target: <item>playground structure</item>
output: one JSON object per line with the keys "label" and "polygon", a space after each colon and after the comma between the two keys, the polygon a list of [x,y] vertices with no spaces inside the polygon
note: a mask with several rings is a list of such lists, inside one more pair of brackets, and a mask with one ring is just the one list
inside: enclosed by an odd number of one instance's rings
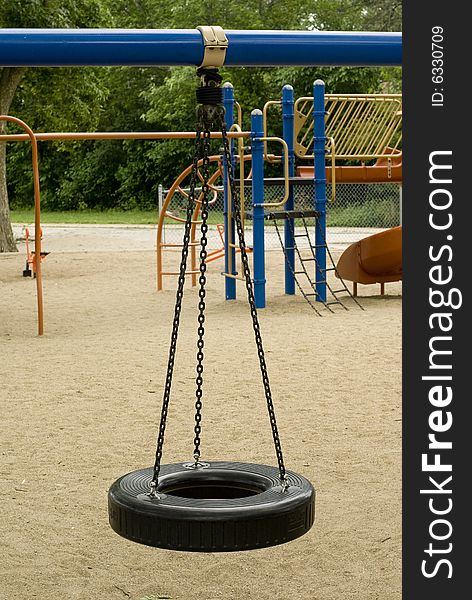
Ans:
{"label": "playground structure", "polygon": [[[334,201],[336,184],[358,183],[393,182],[402,184],[402,158],[401,143],[402,107],[400,95],[381,95],[332,95],[326,97],[326,136],[328,141],[327,159],[331,161],[331,169],[326,168],[326,176],[332,187]],[[402,280],[402,230],[401,226],[370,236],[351,245],[341,256],[336,266],[335,275],[342,280],[353,281],[353,295],[357,296],[358,284],[380,283],[380,294],[384,295],[385,283]],[[297,138],[301,138],[297,146],[297,156],[306,157],[310,151],[310,125],[306,125],[309,116],[310,98],[300,98],[296,104],[297,124]],[[314,177],[314,169],[302,166],[297,169],[298,174],[305,177]],[[336,164],[339,160],[362,162],[360,166],[340,166]],[[372,165],[366,165],[365,161],[375,161]]]}
{"label": "playground structure", "polygon": [[[393,66],[401,64],[401,34],[369,32],[227,31],[224,45],[215,33],[215,28],[200,28],[193,30],[151,30],[147,31],[103,30],[3,29],[0,33],[0,66],[112,66],[116,65],[143,66],[195,66],[216,63],[208,57],[219,56],[219,66],[316,66]],[[326,145],[324,84],[317,82],[314,87],[313,130],[314,183],[315,192],[314,206],[317,222],[315,245],[315,291],[317,300],[326,303],[326,246],[324,233],[326,229],[326,187],[325,164]],[[254,285],[257,308],[265,306],[264,225],[264,151],[267,138],[264,134],[264,119],[261,111],[253,111],[251,132],[230,131],[229,138],[249,138],[251,142],[253,223],[254,242]],[[27,125],[12,117],[0,116],[2,120],[13,121],[25,129],[26,135],[1,135],[0,141],[32,141],[35,194],[35,232],[41,231],[39,175],[37,160],[37,142],[49,139],[190,139],[196,136],[193,132],[121,133],[76,134],[72,133],[35,134]],[[286,112],[283,116],[285,153],[284,167],[286,190],[283,202],[277,203],[288,211],[293,210],[289,178],[294,176],[294,138],[286,132],[295,126],[290,86],[284,89]],[[236,293],[235,248],[234,231],[230,211],[225,211],[225,251],[226,299],[233,299]],[[289,214],[285,227],[286,269],[286,293],[294,294],[295,250]],[[38,334],[43,335],[43,316],[41,262],[41,235],[35,235],[35,268],[37,276]],[[232,128],[234,99],[231,86],[224,88],[228,130]],[[225,180],[227,176],[227,166],[223,165]],[[227,198],[228,207],[232,202]]]}
{"label": "playground structure", "polygon": [[[154,469],[136,471],[122,477],[113,484],[109,492],[109,522],[120,535],[139,543],[178,550],[211,551],[245,550],[276,545],[299,537],[309,530],[314,520],[314,491],[309,481],[285,469],[272,400],[256,308],[256,304],[241,224],[244,211],[241,201],[241,214],[235,213],[232,203],[236,195],[229,139],[241,139],[247,136],[235,126],[231,138],[227,138],[221,108],[221,99],[214,103],[198,102],[205,117],[198,121],[191,190],[187,204],[187,215],[181,266],[177,291],[164,395]],[[213,127],[221,130],[224,147],[223,177],[229,180],[225,229],[230,241],[225,247],[231,268],[225,272],[227,282],[235,281],[235,269],[232,217],[235,217],[246,284],[260,366],[278,464],[278,468],[242,463],[200,462],[200,435],[204,334],[206,247],[205,230],[207,217],[208,191],[200,199],[196,192],[199,156],[208,161],[209,141]],[[326,302],[321,295],[326,292],[326,255],[328,251],[324,234],[326,227],[326,184],[325,169],[326,137],[324,127],[325,111],[314,110],[314,130],[315,196],[314,209],[303,213],[287,205],[290,199],[289,142],[264,135],[262,111],[254,110],[249,137],[252,145],[252,214],[255,230],[257,218],[259,239],[257,246],[258,273],[264,273],[264,219],[283,219],[288,226],[295,219],[315,218],[317,244],[310,244],[316,269],[316,300]],[[172,378],[185,276],[186,258],[189,248],[191,227],[196,225],[195,210],[201,204],[202,211],[202,236],[200,256],[199,316],[195,415],[194,462],[174,465],[161,465],[162,449]],[[278,203],[264,202],[264,142],[279,140],[284,148],[283,158],[285,195]],[[317,80],[314,90],[314,107],[320,98],[324,99],[324,83]],[[294,239],[297,235],[295,228],[284,230],[292,236],[292,247],[284,245],[284,252],[297,250]],[[265,281],[254,280],[254,287],[259,283],[259,301],[265,303]],[[209,172],[203,175],[202,188],[208,190]],[[40,254],[35,253],[35,262],[39,274],[41,265]],[[240,195],[244,197],[244,177],[240,175]],[[41,239],[39,226],[36,230],[36,239]],[[202,133],[206,143],[198,144]],[[266,212],[266,208],[284,210]],[[285,260],[290,267],[290,256]]]}
{"label": "playground structure", "polygon": [[357,283],[366,284],[380,283],[382,296],[384,292],[384,286],[386,282],[398,281],[402,279],[402,228],[399,226],[367,237],[349,246],[340,257],[337,266],[337,272],[339,276],[354,282],[354,295],[357,295]]}
{"label": "playground structure", "polygon": [[[251,154],[245,156],[242,137],[238,142],[238,151],[233,158],[233,170],[239,165],[242,218],[244,223],[245,189],[252,185],[251,211],[246,216],[253,220],[254,277],[257,308],[265,307],[264,220],[274,222],[285,259],[285,293],[294,294],[296,286],[316,311],[310,297],[328,306],[341,303],[339,295],[348,291],[343,280],[353,281],[353,294],[357,296],[357,284],[380,283],[383,295],[385,282],[401,280],[401,227],[381,234],[374,241],[354,244],[348,248],[336,266],[326,245],[326,183],[331,184],[332,196],[329,201],[335,202],[337,184],[402,183],[402,158],[401,143],[402,107],[400,94],[324,94],[323,82],[315,82],[313,97],[301,97],[295,101],[292,86],[284,85],[281,101],[267,101],[262,112],[262,136],[260,115],[253,115],[251,137],[263,142],[263,162],[257,154],[262,152],[257,142],[251,145]],[[233,204],[230,200],[221,162],[216,155],[211,159],[219,164],[211,180],[215,201],[218,191],[224,190],[224,224],[217,226],[225,231],[225,299],[234,299],[236,295],[236,282],[240,277],[236,269],[236,247],[234,234]],[[163,249],[181,246],[164,242],[165,220],[183,221],[169,209],[176,195],[186,196],[181,184],[190,171],[189,166],[175,181],[167,194],[159,216],[156,247],[157,259],[157,289],[163,289],[163,276],[178,274],[163,269]],[[233,88],[228,82],[224,87],[224,102],[228,129],[235,128],[240,131],[242,118],[240,105],[235,101]],[[296,188],[309,182],[313,183],[315,194],[313,210],[307,211],[295,206]],[[274,105],[282,108],[283,138],[268,137],[267,113]],[[191,241],[191,266],[188,274],[192,276],[192,285],[196,285],[197,266],[195,248],[198,244],[197,229],[200,203],[196,202]],[[284,196],[276,202],[260,202],[257,197],[264,198],[264,187],[273,183],[284,184]],[[283,168],[283,179],[264,178],[263,163],[280,163]],[[284,155],[268,154],[267,141],[276,141],[283,145]],[[338,290],[329,284],[327,274],[332,270],[342,283]],[[306,219],[315,219],[315,243],[310,240]],[[244,163],[251,160],[259,167],[244,178]],[[306,238],[309,256],[302,255],[296,237]],[[305,293],[298,278],[301,274],[308,281],[309,291]],[[300,164],[295,167],[295,160],[316,162],[316,167]],[[280,235],[277,220],[284,219],[284,237]],[[325,170],[325,181],[318,181],[314,174]],[[314,263],[314,278],[305,265],[310,260]],[[296,223],[302,219],[302,233],[296,233]],[[213,185],[221,177],[224,183],[222,188]],[[237,111],[237,122],[233,123],[235,107]],[[213,258],[221,256],[222,248]],[[327,290],[331,293],[331,301],[327,297]]]}

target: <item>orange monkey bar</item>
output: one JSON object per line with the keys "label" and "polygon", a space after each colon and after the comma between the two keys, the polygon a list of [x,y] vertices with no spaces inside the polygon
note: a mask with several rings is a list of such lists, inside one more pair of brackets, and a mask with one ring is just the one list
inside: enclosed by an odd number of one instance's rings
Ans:
{"label": "orange monkey bar", "polygon": [[[72,141],[89,140],[123,140],[127,139],[142,140],[175,139],[193,139],[197,136],[195,132],[58,132],[56,133],[38,133],[34,134],[37,141],[43,141],[68,140]],[[22,134],[5,134],[0,136],[0,141],[26,141],[29,139],[28,135]],[[250,136],[250,132],[227,132],[228,139],[244,138]],[[222,136],[221,132],[212,132],[210,138],[219,140]]]}

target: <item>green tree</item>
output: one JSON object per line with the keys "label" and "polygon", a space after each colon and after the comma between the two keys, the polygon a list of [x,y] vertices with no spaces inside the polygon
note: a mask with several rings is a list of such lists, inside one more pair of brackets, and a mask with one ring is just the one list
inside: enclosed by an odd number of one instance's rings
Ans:
{"label": "green tree", "polygon": [[[155,205],[159,167],[151,153],[158,142],[151,141],[121,140],[106,141],[100,140],[63,144],[43,144],[41,158],[42,170],[49,175],[47,184],[43,186],[44,207],[54,210],[92,208],[105,209],[116,207],[124,209]],[[152,130],[153,126],[143,121],[141,115],[149,108],[141,91],[147,86],[158,88],[164,78],[165,70],[152,68],[122,68],[101,69],[106,83],[101,88],[107,92],[103,102],[105,109],[100,111],[96,124],[89,123],[89,129],[103,131],[133,131]],[[11,180],[12,187],[17,191],[18,204],[22,204],[30,197],[18,188],[20,182]],[[161,124],[154,129],[164,128]],[[74,129],[80,129],[76,122]]]}
{"label": "green tree", "polygon": [[[27,27],[62,28],[111,25],[111,17],[104,0],[2,0],[0,7],[0,28],[14,27],[21,28]],[[63,108],[69,106],[72,113],[79,115],[84,109],[86,114],[91,112],[90,99],[100,103],[100,95],[91,94],[89,74],[79,82],[64,76],[64,71],[59,77],[54,71],[43,71],[43,77],[38,77],[38,73],[33,69],[28,70],[23,67],[2,67],[0,71],[0,114],[8,114],[20,83],[24,80],[24,89],[30,92],[24,95],[27,101],[33,103],[37,102],[34,112],[37,117],[33,126],[41,119],[42,90],[47,90],[49,94],[54,93],[56,101]],[[6,143],[0,143],[0,252],[15,251],[16,246],[10,222],[6,170]],[[76,90],[72,106],[67,102],[60,102],[70,95],[71,88]],[[88,102],[81,102],[81,93],[84,89],[84,80]],[[77,71],[69,70],[72,77],[80,77]],[[6,131],[5,123],[0,123],[0,132]]]}
{"label": "green tree", "polygon": [[[401,4],[388,0],[249,0],[243,3],[235,0],[136,0],[4,0],[0,7],[0,26],[91,26],[151,28],[192,28],[202,24],[218,24],[227,29],[399,30],[401,24]],[[19,74],[20,84],[15,83],[11,111],[38,130],[185,130],[194,128],[196,76],[194,68],[114,68],[31,69]],[[158,182],[168,185],[191,160],[192,146],[187,142],[175,140],[162,142],[123,141],[40,144],[41,159],[42,202],[48,209],[126,207],[154,207]],[[398,91],[401,85],[400,70],[389,69],[288,67],[275,69],[259,68],[222,68],[222,76],[234,84],[236,96],[243,109],[243,127],[248,128],[250,110],[262,107],[267,100],[279,98],[282,85],[293,84],[297,96],[311,94],[313,80],[323,78],[329,92],[361,92]],[[10,144],[8,159],[11,206],[31,205],[32,193],[30,150],[27,144]],[[280,134],[280,119],[274,119],[271,128],[274,134]]]}

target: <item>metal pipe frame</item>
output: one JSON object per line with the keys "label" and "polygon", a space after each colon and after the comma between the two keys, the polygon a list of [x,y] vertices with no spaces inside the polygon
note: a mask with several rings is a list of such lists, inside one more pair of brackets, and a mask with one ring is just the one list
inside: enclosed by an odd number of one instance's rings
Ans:
{"label": "metal pipe frame", "polygon": [[[282,100],[276,100],[274,101],[269,101],[264,104],[263,111],[263,125],[264,137],[268,137],[268,132],[267,115],[268,111],[271,106],[282,106]],[[274,156],[268,154],[268,146],[267,142],[264,142],[264,159],[268,162],[281,162],[282,158],[281,156],[277,156],[273,157]]]}
{"label": "metal pipe frame", "polygon": [[[29,66],[53,67],[76,66],[197,66],[202,63],[205,52],[205,43],[202,33],[197,29],[158,30],[90,29],[6,29],[0,30],[0,67]],[[402,35],[398,32],[328,32],[306,31],[230,30],[225,32],[229,44],[226,53],[225,66],[267,67],[276,66],[401,66],[402,54]]]}
{"label": "metal pipe frame", "polygon": [[[225,296],[226,300],[231,300],[236,299],[236,274],[235,228],[235,223],[233,215],[233,200],[228,183],[228,167],[225,156],[223,157],[224,205],[225,249],[225,274],[231,275],[225,277]],[[225,123],[227,131],[230,131],[234,121],[234,109],[235,103],[233,86],[228,82],[223,85],[223,103],[225,110]],[[234,144],[231,142],[231,153],[233,158]],[[235,164],[234,160],[232,166],[234,174]],[[243,166],[241,167],[243,173]]]}
{"label": "metal pipe frame", "polygon": [[[263,205],[266,208],[275,208],[280,207],[285,204],[288,199],[290,192],[289,172],[288,155],[288,146],[287,142],[283,139],[275,136],[271,136],[265,137],[265,136],[259,139],[265,143],[269,141],[281,143],[283,151],[282,158],[283,158],[282,163],[283,174],[284,184],[284,193],[282,198],[274,202],[264,202]],[[264,153],[264,159],[266,156]]]}
{"label": "metal pipe frame", "polygon": [[255,108],[251,114],[252,178],[253,216],[253,262],[254,292],[256,308],[260,309],[265,308],[265,286],[266,282],[265,273],[265,250],[264,227],[264,154],[263,131],[263,112]]}
{"label": "metal pipe frame", "polygon": [[[197,133],[193,132],[52,132],[50,133],[35,133],[35,137],[37,141],[53,141],[57,140],[70,141],[93,140],[126,140],[124,139],[143,140],[176,139],[195,139]],[[0,136],[0,141],[27,141],[30,139],[28,134],[5,134]],[[251,132],[237,131],[227,133],[229,139],[240,138],[248,138]],[[222,133],[220,132],[211,132],[211,138],[222,139]]]}
{"label": "metal pipe frame", "polygon": [[[294,91],[292,85],[285,85],[282,90],[282,113],[283,137],[287,144],[288,150],[288,174],[289,178],[293,178],[295,174],[294,133]],[[286,219],[284,223],[284,242],[286,250],[285,271],[285,293],[291,295],[295,294],[295,279],[293,274],[295,270],[295,252],[293,232],[295,231],[294,219]],[[294,209],[294,192],[292,181],[289,186],[289,196],[285,205],[285,210],[289,211]]]}
{"label": "metal pipe frame", "polygon": [[314,167],[314,208],[318,212],[317,223],[315,234],[315,254],[316,260],[315,275],[316,301],[325,302],[327,298],[326,287],[326,224],[326,162],[325,158],[326,152],[325,117],[325,83],[321,80],[316,80],[313,85],[313,113],[314,125],[313,129]]}

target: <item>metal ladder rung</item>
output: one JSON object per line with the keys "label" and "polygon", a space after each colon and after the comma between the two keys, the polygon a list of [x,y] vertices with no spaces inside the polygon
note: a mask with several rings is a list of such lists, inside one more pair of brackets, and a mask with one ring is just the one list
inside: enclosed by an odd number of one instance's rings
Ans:
{"label": "metal ladder rung", "polygon": [[326,301],[325,305],[328,306],[336,304],[338,304],[342,306],[342,303],[338,300],[335,301],[327,302]]}
{"label": "metal ladder rung", "polygon": [[300,257],[300,261],[303,262],[316,261],[316,258],[313,257],[305,258]]}
{"label": "metal ladder rung", "polygon": [[[228,246],[236,250],[236,251],[240,251],[240,245],[238,244],[229,243]],[[247,246],[246,248],[246,252],[249,253],[253,252],[253,247],[251,246]]]}
{"label": "metal ladder rung", "polygon": [[[315,282],[309,279],[308,280],[311,285],[313,290],[313,287],[318,284],[325,284],[326,282],[327,281],[323,281]],[[317,295],[319,295],[319,293],[314,294]]]}
{"label": "metal ladder rung", "polygon": [[327,248],[326,244],[323,244],[319,245],[311,245],[311,248],[316,249]]}
{"label": "metal ladder rung", "polygon": [[319,270],[326,272],[331,271],[336,271],[337,269],[336,267],[332,267],[330,268],[325,268]]}
{"label": "metal ladder rung", "polygon": [[342,292],[348,292],[347,288],[342,288],[342,289],[332,291],[330,292],[334,295]]}
{"label": "metal ladder rung", "polygon": [[242,281],[245,281],[245,278],[241,276],[224,272],[221,272],[221,275],[226,277]]}

